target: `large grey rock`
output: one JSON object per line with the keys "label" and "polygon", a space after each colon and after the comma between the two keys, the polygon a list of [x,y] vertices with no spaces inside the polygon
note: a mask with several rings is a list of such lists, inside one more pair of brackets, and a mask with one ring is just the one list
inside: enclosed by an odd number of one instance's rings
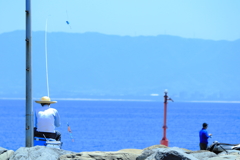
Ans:
{"label": "large grey rock", "polygon": [[7,149],[0,147],[0,154],[1,154],[7,151]]}
{"label": "large grey rock", "polygon": [[144,160],[154,154],[155,154],[155,153],[157,149],[156,148],[151,150],[147,149],[149,150],[144,150],[142,154],[136,158],[138,159],[136,160]]}
{"label": "large grey rock", "polygon": [[125,149],[123,150],[122,150],[114,152],[102,152],[98,151],[94,152],[83,152],[75,154],[63,155],[58,159],[61,160],[96,160],[136,160],[136,159],[142,152],[142,150],[134,149]]}
{"label": "large grey rock", "polygon": [[215,157],[207,159],[210,160],[240,160],[240,156],[234,155],[222,155]]}
{"label": "large grey rock", "polygon": [[225,151],[224,151],[218,154],[218,156],[225,155],[239,155],[240,157],[240,151],[238,150],[227,150]]}
{"label": "large grey rock", "polygon": [[0,147],[0,160],[9,160],[9,159],[14,153],[14,151],[12,150],[8,150],[4,148]]}
{"label": "large grey rock", "polygon": [[137,160],[198,160],[198,159],[191,155],[186,153],[181,149],[176,147],[172,147],[174,148],[158,148],[150,150],[145,150],[143,153],[143,154],[138,157],[137,156]]}
{"label": "large grey rock", "polygon": [[191,155],[200,160],[208,160],[210,158],[218,156],[214,153],[209,151],[199,150],[201,151],[184,152]]}
{"label": "large grey rock", "polygon": [[227,150],[227,152],[223,152],[219,153],[217,157],[211,158],[208,160],[240,160],[240,151],[236,150]]}
{"label": "large grey rock", "polygon": [[67,154],[71,154],[76,152],[66,151],[61,149],[53,148],[42,146],[35,146],[33,147],[22,147],[17,150],[11,157],[10,160],[58,160],[58,158],[62,155]]}
{"label": "large grey rock", "polygon": [[130,153],[134,154],[141,155],[143,150],[139,149],[123,149],[116,152],[123,153]]}
{"label": "large grey rock", "polygon": [[154,145],[143,149],[143,151],[148,150],[150,150],[158,148],[169,148],[167,146],[163,145],[159,144],[161,145]]}

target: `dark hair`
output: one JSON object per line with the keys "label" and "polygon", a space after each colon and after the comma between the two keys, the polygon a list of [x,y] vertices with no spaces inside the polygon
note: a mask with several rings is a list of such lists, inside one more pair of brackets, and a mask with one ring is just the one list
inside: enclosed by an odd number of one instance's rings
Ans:
{"label": "dark hair", "polygon": [[207,123],[203,123],[202,127],[203,125],[203,129],[204,128],[208,126],[208,124]]}
{"label": "dark hair", "polygon": [[41,103],[42,106],[47,105],[51,105],[48,103]]}

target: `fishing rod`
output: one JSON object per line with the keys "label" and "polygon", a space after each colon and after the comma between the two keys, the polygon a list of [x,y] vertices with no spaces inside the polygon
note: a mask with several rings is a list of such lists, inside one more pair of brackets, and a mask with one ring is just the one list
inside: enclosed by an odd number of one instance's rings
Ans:
{"label": "fishing rod", "polygon": [[[48,49],[47,42],[47,36],[48,22],[48,18],[46,18],[45,33],[45,59],[46,63],[45,61],[46,67],[46,79],[47,91],[48,97],[50,96],[49,91],[49,87],[48,72],[48,52],[47,47]],[[67,123],[68,130],[70,138],[71,138],[72,142],[74,142],[74,138],[73,138],[71,129],[69,123]],[[68,13],[66,9],[67,21],[66,19],[67,26],[68,24],[70,28],[71,30],[71,28],[68,18]]]}
{"label": "fishing rod", "polygon": [[[46,18],[45,33],[45,57],[46,63],[45,61],[46,67],[46,77],[47,91],[48,97],[50,97],[49,91],[49,87],[48,74],[48,52],[47,47],[48,49],[47,42],[47,36],[48,22],[48,18]],[[68,14],[68,10],[66,8],[66,20],[67,18],[66,23],[70,28],[71,30],[71,26],[69,20]],[[48,16],[50,16],[49,14]]]}
{"label": "fishing rod", "polygon": [[48,73],[48,55],[47,50],[48,52],[47,47],[47,26],[48,18],[46,19],[45,34],[45,57],[46,63],[45,61],[46,65],[46,80],[47,88],[48,98],[50,96],[49,93],[49,88]]}

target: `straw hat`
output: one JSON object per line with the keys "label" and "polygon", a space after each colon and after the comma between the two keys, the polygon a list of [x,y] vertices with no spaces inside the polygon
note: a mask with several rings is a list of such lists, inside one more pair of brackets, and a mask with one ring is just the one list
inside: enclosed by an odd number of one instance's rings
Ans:
{"label": "straw hat", "polygon": [[51,103],[49,104],[57,103],[57,101],[51,101],[49,97],[45,96],[43,97],[42,97],[40,101],[34,101],[37,103]]}

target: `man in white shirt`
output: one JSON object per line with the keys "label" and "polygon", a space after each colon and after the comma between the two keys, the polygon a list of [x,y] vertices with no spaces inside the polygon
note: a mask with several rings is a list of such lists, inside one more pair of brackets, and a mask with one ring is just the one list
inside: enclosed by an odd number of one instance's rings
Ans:
{"label": "man in white shirt", "polygon": [[55,130],[55,127],[59,127],[61,125],[60,120],[60,118],[57,110],[53,108],[50,108],[50,104],[57,103],[57,101],[51,101],[49,97],[45,96],[43,97],[42,97],[40,101],[34,101],[42,105],[42,107],[36,109],[35,114],[35,121],[34,136],[37,137],[43,137],[56,139],[57,141],[61,141],[61,134],[59,131]]}

